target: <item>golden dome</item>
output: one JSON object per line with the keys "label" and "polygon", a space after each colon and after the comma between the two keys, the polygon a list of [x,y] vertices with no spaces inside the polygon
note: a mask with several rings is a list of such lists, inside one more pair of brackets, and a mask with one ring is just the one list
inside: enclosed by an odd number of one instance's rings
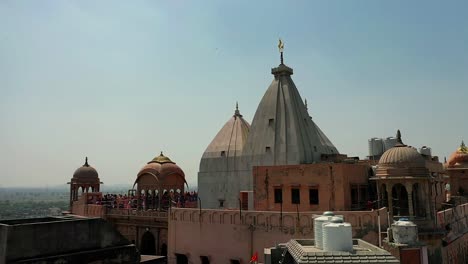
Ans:
{"label": "golden dome", "polygon": [[468,167],[468,146],[467,148],[463,141],[462,140],[462,142],[460,146],[450,157],[447,163],[448,163],[448,167]]}
{"label": "golden dome", "polygon": [[161,150],[161,154],[153,159],[152,161],[148,162],[148,164],[151,163],[157,163],[161,164],[170,163],[175,163],[171,161],[168,157],[164,156],[162,151]]}
{"label": "golden dome", "polygon": [[185,175],[183,171],[176,163],[172,161],[162,153],[149,162],[141,169],[137,175],[137,178],[142,175],[147,173],[152,174],[159,178],[161,180],[167,177],[176,176],[180,176],[185,179]]}

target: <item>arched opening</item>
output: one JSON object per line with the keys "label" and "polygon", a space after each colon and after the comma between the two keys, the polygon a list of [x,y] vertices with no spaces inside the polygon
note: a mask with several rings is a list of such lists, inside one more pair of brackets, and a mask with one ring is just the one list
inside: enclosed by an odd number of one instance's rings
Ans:
{"label": "arched opening", "polygon": [[188,259],[186,255],[184,254],[175,254],[176,256],[176,263],[179,264],[188,264]]}
{"label": "arched opening", "polygon": [[400,184],[395,184],[392,189],[393,207],[393,215],[396,216],[407,216],[409,215],[408,204],[408,194],[406,189],[404,185]]}
{"label": "arched opening", "polygon": [[151,232],[147,231],[143,234],[141,241],[141,245],[140,250],[142,255],[156,255],[156,251],[155,238],[153,234]]}
{"label": "arched opening", "polygon": [[161,245],[160,254],[162,256],[167,256],[167,247],[166,243],[164,243]]}
{"label": "arched opening", "polygon": [[159,196],[159,192],[158,190],[154,190],[153,200],[154,208],[154,209],[158,209],[159,211],[160,207]]}
{"label": "arched opening", "polygon": [[147,195],[146,193],[145,199],[146,209],[153,209],[153,190],[149,189],[151,190],[147,190]]}

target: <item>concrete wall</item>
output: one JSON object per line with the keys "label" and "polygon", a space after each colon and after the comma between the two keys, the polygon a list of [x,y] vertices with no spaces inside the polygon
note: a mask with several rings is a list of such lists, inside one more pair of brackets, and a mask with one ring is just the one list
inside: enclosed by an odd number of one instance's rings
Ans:
{"label": "concrete wall", "polygon": [[152,211],[122,210],[120,209],[108,209],[104,218],[116,227],[119,232],[130,241],[136,244],[141,249],[142,236],[147,231],[152,233],[155,239],[156,253],[161,255],[161,246],[164,244],[168,245],[167,228],[168,215],[166,212]]}
{"label": "concrete wall", "polygon": [[446,264],[459,263],[468,263],[468,232],[467,232],[462,235],[456,239],[451,242],[450,244],[445,247],[442,248],[442,258],[444,259],[444,263]]}
{"label": "concrete wall", "polygon": [[130,243],[110,225],[102,219],[81,219],[59,220],[49,221],[45,218],[45,222],[38,220],[34,222],[18,222],[4,221],[0,222],[1,227],[0,239],[7,235],[6,249],[2,257],[6,262],[42,256],[55,255],[66,253],[128,245]]}
{"label": "concrete wall", "polygon": [[[450,177],[451,193],[453,195],[463,195],[467,196],[468,194],[468,168],[464,169],[453,169],[449,168],[446,172],[449,176]],[[459,192],[463,190],[463,194]]]}
{"label": "concrete wall", "polygon": [[252,182],[245,178],[251,178],[252,174],[250,168],[247,170],[241,170],[247,166],[244,163],[244,158],[238,157],[219,157],[215,158],[203,158],[200,164],[200,170],[198,174],[198,195],[201,199],[203,208],[215,209],[219,208],[219,200],[224,198],[224,208],[238,208],[239,191],[252,190],[251,183]]}
{"label": "concrete wall", "polygon": [[[247,264],[253,252],[259,252],[259,262],[263,262],[263,249],[281,242],[286,242],[292,238],[313,238],[313,216],[323,212],[299,212],[299,219],[296,212],[286,212],[282,215],[278,212],[252,211],[242,211],[242,219],[239,210],[210,210],[206,209],[201,211],[201,219],[199,209],[178,209],[172,209],[169,219],[169,250],[168,259],[169,263],[175,263],[175,254],[186,254],[189,258],[189,262],[198,263],[201,256],[209,256],[211,263],[229,263],[230,259],[240,259]],[[336,213],[344,216],[345,221],[352,223],[354,236],[364,239],[374,244],[378,244],[377,223],[377,214],[381,215],[382,230],[384,230],[387,223],[386,208],[379,211],[345,211]]]}

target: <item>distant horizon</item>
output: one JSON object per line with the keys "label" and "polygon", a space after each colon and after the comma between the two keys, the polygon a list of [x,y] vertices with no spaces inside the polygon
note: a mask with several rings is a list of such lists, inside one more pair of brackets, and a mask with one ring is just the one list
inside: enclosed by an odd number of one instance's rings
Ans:
{"label": "distant horizon", "polygon": [[[44,190],[48,189],[55,190],[65,190],[69,191],[69,184],[64,184],[60,185],[53,185],[33,186],[26,186],[28,185],[22,186],[8,186],[0,185],[0,190],[3,189],[19,189],[17,190],[24,189],[37,189]],[[126,186],[130,186],[130,188],[133,184],[118,183],[115,183],[111,184],[101,184],[101,192],[103,188],[104,190],[108,188],[111,189],[115,188],[115,189],[119,188],[123,188]],[[188,190],[190,191],[197,190],[196,188],[199,186],[190,186],[190,184]]]}

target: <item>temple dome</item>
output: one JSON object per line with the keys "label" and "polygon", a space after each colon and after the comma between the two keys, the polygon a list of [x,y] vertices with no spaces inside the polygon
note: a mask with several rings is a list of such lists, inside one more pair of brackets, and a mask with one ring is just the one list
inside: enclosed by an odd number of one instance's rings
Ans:
{"label": "temple dome", "polygon": [[425,160],[419,152],[414,148],[406,145],[402,143],[400,131],[398,129],[397,137],[398,143],[392,148],[386,151],[382,156],[379,161],[379,165],[385,165],[389,166],[400,165],[420,165],[424,166]]}
{"label": "temple dome", "polygon": [[379,161],[379,165],[383,165],[410,164],[410,163],[417,164],[424,164],[425,160],[418,152],[415,148],[409,146],[403,145],[400,146],[396,145],[396,146],[386,151],[382,156]]}
{"label": "temple dome", "polygon": [[301,97],[291,77],[293,73],[293,69],[283,64],[283,62],[278,66],[270,71],[275,76],[260,102],[254,116],[243,154],[251,159],[253,165],[273,165],[306,164],[322,161],[322,155],[334,155],[340,153],[325,134],[311,118]]}
{"label": "temple dome", "polygon": [[202,160],[207,158],[230,157],[240,156],[244,146],[250,129],[250,125],[243,117],[240,113],[236,102],[236,109],[233,116],[227,121],[211,142],[206,149],[202,157]]}
{"label": "temple dome", "polygon": [[94,168],[88,164],[88,159],[86,156],[85,163],[85,164],[79,168],[74,172],[73,177],[75,179],[98,179],[98,173],[95,168]]}
{"label": "temple dome", "polygon": [[376,176],[380,178],[386,178],[390,177],[392,178],[399,177],[408,178],[425,177],[429,177],[429,172],[426,166],[426,161],[422,155],[414,148],[403,144],[400,131],[398,129],[397,136],[397,144],[392,148],[388,150],[382,155],[376,168]]}
{"label": "temple dome", "polygon": [[174,162],[167,157],[163,155],[162,151],[161,154],[146,164],[139,172],[137,176],[138,177],[146,173],[152,174],[156,176],[161,179],[170,175],[177,175],[181,176],[185,179],[185,175],[182,169]]}
{"label": "temple dome", "polygon": [[468,146],[467,148],[463,141],[462,140],[462,142],[460,146],[450,157],[447,163],[449,168],[452,167],[468,167]]}

